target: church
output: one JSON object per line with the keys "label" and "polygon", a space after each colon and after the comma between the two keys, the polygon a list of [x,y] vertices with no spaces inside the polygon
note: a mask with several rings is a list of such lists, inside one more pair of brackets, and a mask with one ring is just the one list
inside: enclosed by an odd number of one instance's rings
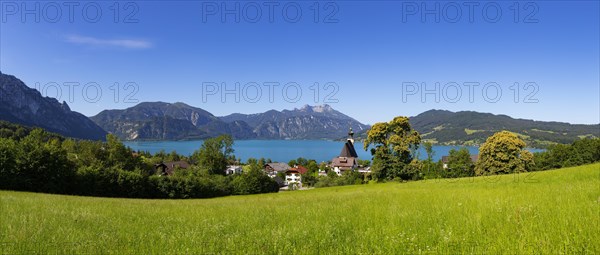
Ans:
{"label": "church", "polygon": [[355,171],[358,167],[358,161],[357,163],[358,156],[354,147],[354,139],[353,137],[354,133],[351,127],[348,134],[348,138],[344,144],[339,156],[332,159],[331,167],[333,171],[340,175],[347,171]]}

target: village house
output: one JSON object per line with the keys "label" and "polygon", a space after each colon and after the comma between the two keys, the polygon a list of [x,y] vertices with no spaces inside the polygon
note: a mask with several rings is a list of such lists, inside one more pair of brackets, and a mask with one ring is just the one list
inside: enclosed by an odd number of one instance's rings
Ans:
{"label": "village house", "polygon": [[353,171],[358,168],[358,156],[354,147],[354,141],[353,137],[354,133],[350,127],[349,136],[342,149],[339,156],[332,159],[331,168],[336,174],[341,175],[347,171]]}
{"label": "village house", "polygon": [[176,169],[180,168],[181,169],[187,169],[191,166],[188,162],[184,161],[172,161],[170,162],[164,162],[154,165],[155,170],[161,175],[173,175]]}
{"label": "village house", "polygon": [[243,170],[242,166],[238,165],[229,165],[225,170],[225,175],[241,174],[243,171]]}
{"label": "village house", "polygon": [[302,174],[306,174],[308,171],[308,169],[302,166],[295,166],[294,168],[290,168],[290,169],[286,171],[286,179],[284,183],[286,185],[297,184],[299,188],[302,187],[302,183],[301,176]]}
{"label": "village house", "polygon": [[284,173],[291,168],[287,163],[277,162],[273,162],[275,163],[269,163],[265,164],[264,169],[264,170],[267,174],[269,177],[274,178],[277,176],[277,173],[282,172]]}

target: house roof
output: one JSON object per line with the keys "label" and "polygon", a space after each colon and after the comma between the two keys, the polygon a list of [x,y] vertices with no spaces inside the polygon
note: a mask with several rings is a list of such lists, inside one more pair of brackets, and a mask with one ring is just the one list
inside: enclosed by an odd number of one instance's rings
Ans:
{"label": "house roof", "polygon": [[277,162],[273,163],[268,163],[264,166],[266,167],[270,167],[273,171],[282,172],[286,171],[291,168],[290,167],[287,163]]}
{"label": "house roof", "polygon": [[442,156],[441,160],[443,164],[444,163],[447,163],[449,160],[449,156]]}
{"label": "house roof", "polygon": [[332,159],[332,167],[337,167],[342,169],[347,168],[353,168],[356,164],[357,166],[356,158],[354,157],[338,157]]}
{"label": "house roof", "polygon": [[156,168],[162,167],[165,174],[169,175],[173,174],[174,171],[176,167],[183,168],[181,169],[186,169],[190,167],[190,165],[188,162],[184,161],[173,161],[169,162],[163,162],[155,165],[155,169]]}
{"label": "house roof", "polygon": [[173,161],[169,162],[164,162],[165,165],[170,168],[174,168],[178,166],[179,167],[184,169],[189,167],[190,166],[188,162],[184,161]]}
{"label": "house roof", "polygon": [[353,144],[349,139],[344,145],[340,154],[339,157],[353,157],[357,158],[358,157]]}
{"label": "house roof", "polygon": [[479,157],[479,155],[477,154],[475,155],[471,155],[470,157],[472,162],[474,162],[474,163],[478,161]]}
{"label": "house roof", "polygon": [[296,166],[298,167],[291,168],[288,170],[286,171],[289,172],[293,172],[293,171],[297,172],[301,174],[306,174],[308,171],[308,169],[300,165]]}

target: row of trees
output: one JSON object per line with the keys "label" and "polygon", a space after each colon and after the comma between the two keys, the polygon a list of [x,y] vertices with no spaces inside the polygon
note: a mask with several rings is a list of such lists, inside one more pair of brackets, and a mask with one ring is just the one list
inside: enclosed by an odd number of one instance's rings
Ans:
{"label": "row of trees", "polygon": [[[174,153],[167,154],[162,152],[153,155],[146,152],[135,152],[125,146],[114,136],[108,134],[106,142],[67,139],[40,129],[26,129],[10,126],[7,128],[3,127],[2,132],[5,136],[0,138],[0,189],[97,196],[148,198],[199,198],[241,194],[250,194],[270,192],[277,192],[279,188],[276,182],[264,174],[260,165],[254,164],[243,175],[225,176],[224,171],[232,157],[233,140],[228,135],[205,140],[201,148],[188,158]],[[155,168],[155,164],[171,160],[187,160],[193,163],[189,169],[178,171],[172,176],[162,176]]]}
{"label": "row of trees", "polygon": [[[230,164],[238,163],[233,154],[233,139],[227,135],[205,140],[201,148],[188,157],[180,155],[175,152],[151,154],[147,152],[135,152],[121,143],[116,137],[109,135],[106,142],[67,139],[61,136],[43,131],[0,122],[0,189],[4,189],[98,196],[160,198],[190,198],[211,197],[238,194],[251,194],[278,191],[278,184],[264,173],[263,168],[269,159],[248,159],[242,175],[224,176],[224,169]],[[348,172],[341,176],[330,170],[326,163],[300,158],[289,162],[289,166],[302,165],[309,170],[301,177],[305,186],[323,187],[366,183],[370,181],[415,180],[426,178],[452,178],[485,175],[515,173],[551,169],[586,164],[600,161],[600,139],[581,139],[569,145],[558,144],[550,146],[546,151],[533,154],[524,149],[526,144],[517,136],[510,132],[503,131],[490,136],[480,148],[478,161],[474,164],[466,147],[450,151],[445,169],[441,161],[433,162],[434,151],[431,143],[422,143],[419,133],[412,129],[406,117],[397,117],[389,122],[376,124],[368,131],[364,149],[372,146],[373,162],[362,160],[358,164],[365,166],[371,165],[371,174]],[[159,162],[185,160],[193,164],[190,168],[177,170],[173,176],[161,176],[154,167]],[[424,146],[427,156],[426,160],[418,160],[416,152],[420,145]],[[327,171],[327,176],[319,176],[319,170]],[[285,174],[280,173],[280,178],[285,180]]]}
{"label": "row of trees", "polygon": [[[378,181],[397,180],[415,180],[425,178],[449,178],[516,173],[534,171],[586,164],[600,161],[600,138],[589,139],[589,138],[579,140],[570,145],[560,144],[549,146],[547,150],[533,154],[525,149],[526,145],[524,141],[512,132],[504,131],[498,132],[489,137],[479,149],[478,160],[474,163],[467,148],[453,149],[449,152],[445,168],[443,161],[433,162],[433,147],[431,143],[421,143],[420,134],[411,127],[407,117],[396,117],[391,122],[376,123],[367,133],[367,137],[364,143],[365,150],[372,146],[371,151],[373,162],[370,175],[366,178]],[[420,145],[423,145],[427,155],[427,159],[419,161],[416,152]]]}

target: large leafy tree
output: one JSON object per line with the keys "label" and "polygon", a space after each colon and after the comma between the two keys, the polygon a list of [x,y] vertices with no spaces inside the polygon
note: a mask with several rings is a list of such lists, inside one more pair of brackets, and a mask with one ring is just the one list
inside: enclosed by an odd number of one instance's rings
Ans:
{"label": "large leafy tree", "polygon": [[446,172],[446,177],[459,177],[474,176],[474,165],[471,159],[471,156],[467,148],[463,147],[457,150],[455,149],[450,150],[448,158],[448,168]]}
{"label": "large leafy tree", "polygon": [[373,178],[380,180],[383,179],[393,179],[397,178],[406,179],[413,179],[415,174],[414,168],[407,168],[407,165],[412,161],[415,151],[417,150],[421,140],[419,133],[411,128],[408,117],[395,117],[391,122],[383,122],[374,124],[371,129],[367,132],[367,138],[364,143],[364,149],[366,150],[372,145],[375,147],[370,150],[373,157],[373,161],[371,169]]}
{"label": "large leafy tree", "polygon": [[228,135],[222,135],[217,137],[204,140],[200,150],[193,152],[192,159],[196,161],[201,167],[207,170],[209,174],[218,174],[225,175],[224,169],[225,170],[228,164],[228,160],[234,151],[232,147],[233,145],[233,138]]}
{"label": "large leafy tree", "polygon": [[34,129],[25,137],[20,142],[20,146],[22,151],[18,153],[17,163],[19,171],[19,178],[23,178],[24,182],[22,188],[29,190],[47,192],[56,192],[60,193],[65,192],[68,188],[68,184],[75,173],[75,167],[68,159],[66,150],[62,149],[60,140],[42,129]]}
{"label": "large leafy tree", "polygon": [[479,148],[479,158],[476,165],[475,170],[476,175],[487,175],[526,172],[533,164],[533,156],[530,152],[525,150],[525,142],[516,135],[507,131],[502,131],[496,133],[487,139],[485,143]]}

